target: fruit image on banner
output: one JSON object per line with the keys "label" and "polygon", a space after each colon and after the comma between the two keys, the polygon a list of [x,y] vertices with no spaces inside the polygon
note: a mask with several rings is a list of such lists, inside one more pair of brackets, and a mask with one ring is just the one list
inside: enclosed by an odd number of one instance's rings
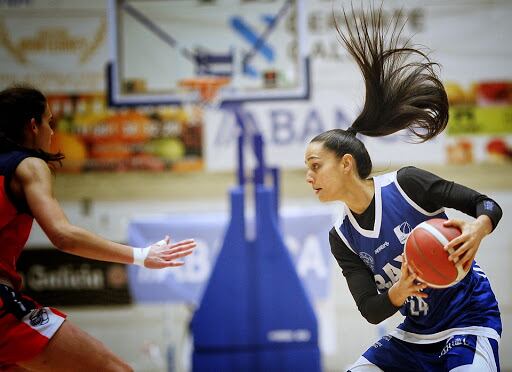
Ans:
{"label": "fruit image on banner", "polygon": [[52,139],[51,148],[51,152],[60,152],[64,153],[66,157],[63,161],[63,169],[72,172],[80,172],[85,164],[87,157],[87,152],[85,144],[79,136],[64,132],[55,132]]}
{"label": "fruit image on banner", "polygon": [[107,108],[104,95],[99,94],[79,95],[49,95],[48,99],[56,124],[55,132],[52,143],[52,151],[62,151],[66,156],[59,171],[65,172],[149,170],[156,171],[186,171],[203,169],[202,148],[202,123],[192,123],[186,111],[182,108],[154,107],[131,109],[115,109]]}
{"label": "fruit image on banner", "polygon": [[485,81],[473,83],[467,90],[455,82],[445,82],[450,107],[450,117],[447,129],[447,133],[450,140],[446,148],[448,162],[454,164],[467,164],[475,162],[502,163],[512,161],[512,81]]}

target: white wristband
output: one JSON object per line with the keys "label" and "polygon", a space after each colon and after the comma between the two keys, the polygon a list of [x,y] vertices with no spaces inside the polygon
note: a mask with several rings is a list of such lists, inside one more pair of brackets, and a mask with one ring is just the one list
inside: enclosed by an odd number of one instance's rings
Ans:
{"label": "white wristband", "polygon": [[143,248],[134,248],[133,251],[133,260],[134,258],[133,264],[138,265],[144,267],[144,262],[148,254],[151,247],[150,245],[149,247]]}
{"label": "white wristband", "polygon": [[[144,263],[147,256],[152,245],[145,248],[134,248],[133,252],[133,256],[134,260],[133,264],[138,265],[144,267]],[[153,245],[157,245],[161,246],[166,244],[166,240],[161,240]]]}

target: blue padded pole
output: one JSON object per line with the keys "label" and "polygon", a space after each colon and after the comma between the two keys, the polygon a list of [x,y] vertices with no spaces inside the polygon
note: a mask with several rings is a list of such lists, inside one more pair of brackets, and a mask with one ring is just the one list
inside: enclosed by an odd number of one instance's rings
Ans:
{"label": "blue padded pole", "polygon": [[244,156],[243,152],[244,148],[244,143],[245,139],[243,133],[239,133],[237,145],[238,147],[237,153],[238,165],[237,172],[238,184],[239,186],[243,186],[245,185],[244,164]]}
{"label": "blue padded pole", "polygon": [[245,176],[244,151],[245,140],[246,134],[246,129],[244,123],[243,115],[240,103],[234,103],[224,107],[229,109],[233,112],[235,119],[236,123],[239,129],[239,132],[237,144],[237,162],[238,162],[237,172],[238,186],[244,186],[246,181]]}
{"label": "blue padded pole", "polygon": [[280,173],[279,168],[275,167],[271,167],[270,170],[272,177],[272,182],[274,194],[274,205],[276,220],[278,220],[279,211],[280,197],[279,199],[280,193]]}
{"label": "blue padded pole", "polygon": [[252,135],[253,145],[253,150],[258,163],[254,170],[254,185],[263,185],[266,171],[263,150],[263,146],[264,144],[262,135],[260,133],[256,133]]}

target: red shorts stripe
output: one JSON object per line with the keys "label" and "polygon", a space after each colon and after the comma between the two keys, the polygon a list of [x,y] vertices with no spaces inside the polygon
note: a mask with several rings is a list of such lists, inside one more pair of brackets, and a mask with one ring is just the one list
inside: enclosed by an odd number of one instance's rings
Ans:
{"label": "red shorts stripe", "polygon": [[21,319],[16,318],[12,313],[0,311],[0,369],[8,365],[16,364],[22,361],[29,360],[33,358],[43,351],[49,341],[60,327],[66,318],[66,315],[54,309],[47,307],[37,307],[29,312]]}

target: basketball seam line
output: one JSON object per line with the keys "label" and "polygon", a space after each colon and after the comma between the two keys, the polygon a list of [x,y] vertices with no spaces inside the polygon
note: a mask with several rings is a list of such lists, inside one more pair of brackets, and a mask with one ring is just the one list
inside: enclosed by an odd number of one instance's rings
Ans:
{"label": "basketball seam line", "polygon": [[[417,226],[421,226],[423,229],[432,233],[442,245],[445,240],[444,245],[449,244],[447,238],[438,231],[435,227],[431,225],[426,222],[424,222]],[[471,268],[466,271],[459,262],[459,258],[457,256],[453,262],[455,267],[457,270],[457,275],[456,282],[461,281],[467,274]],[[449,254],[453,254],[455,250],[452,248],[448,250]]]}
{"label": "basketball seam line", "polygon": [[[448,279],[450,279],[443,274],[443,273],[436,269],[436,268],[425,256],[422,250],[419,249],[419,245],[416,242],[414,235],[410,236],[414,239],[414,244],[416,251],[420,254],[423,259],[424,263],[425,262],[431,267],[432,271],[436,272],[441,278]],[[424,228],[421,223],[418,227],[422,228],[427,231],[431,232],[431,230],[427,228]],[[442,242],[433,234],[436,238],[442,245]],[[432,284],[436,286],[441,286],[438,284]],[[431,284],[433,283],[429,283],[426,280],[427,284]],[[445,285],[440,285],[443,286]]]}
{"label": "basketball seam line", "polygon": [[447,238],[434,227],[427,223],[428,222],[424,222],[417,226],[429,232],[435,237],[438,242],[444,246],[448,244],[449,242]]}
{"label": "basketball seam line", "polygon": [[[445,245],[449,243],[448,239],[436,228],[425,221],[418,226],[423,229],[430,232],[441,244]],[[459,258],[456,257],[453,262],[454,265],[457,271],[457,275],[456,282],[459,282],[467,273],[459,263]],[[449,254],[453,254],[455,250],[451,247],[448,251]]]}

